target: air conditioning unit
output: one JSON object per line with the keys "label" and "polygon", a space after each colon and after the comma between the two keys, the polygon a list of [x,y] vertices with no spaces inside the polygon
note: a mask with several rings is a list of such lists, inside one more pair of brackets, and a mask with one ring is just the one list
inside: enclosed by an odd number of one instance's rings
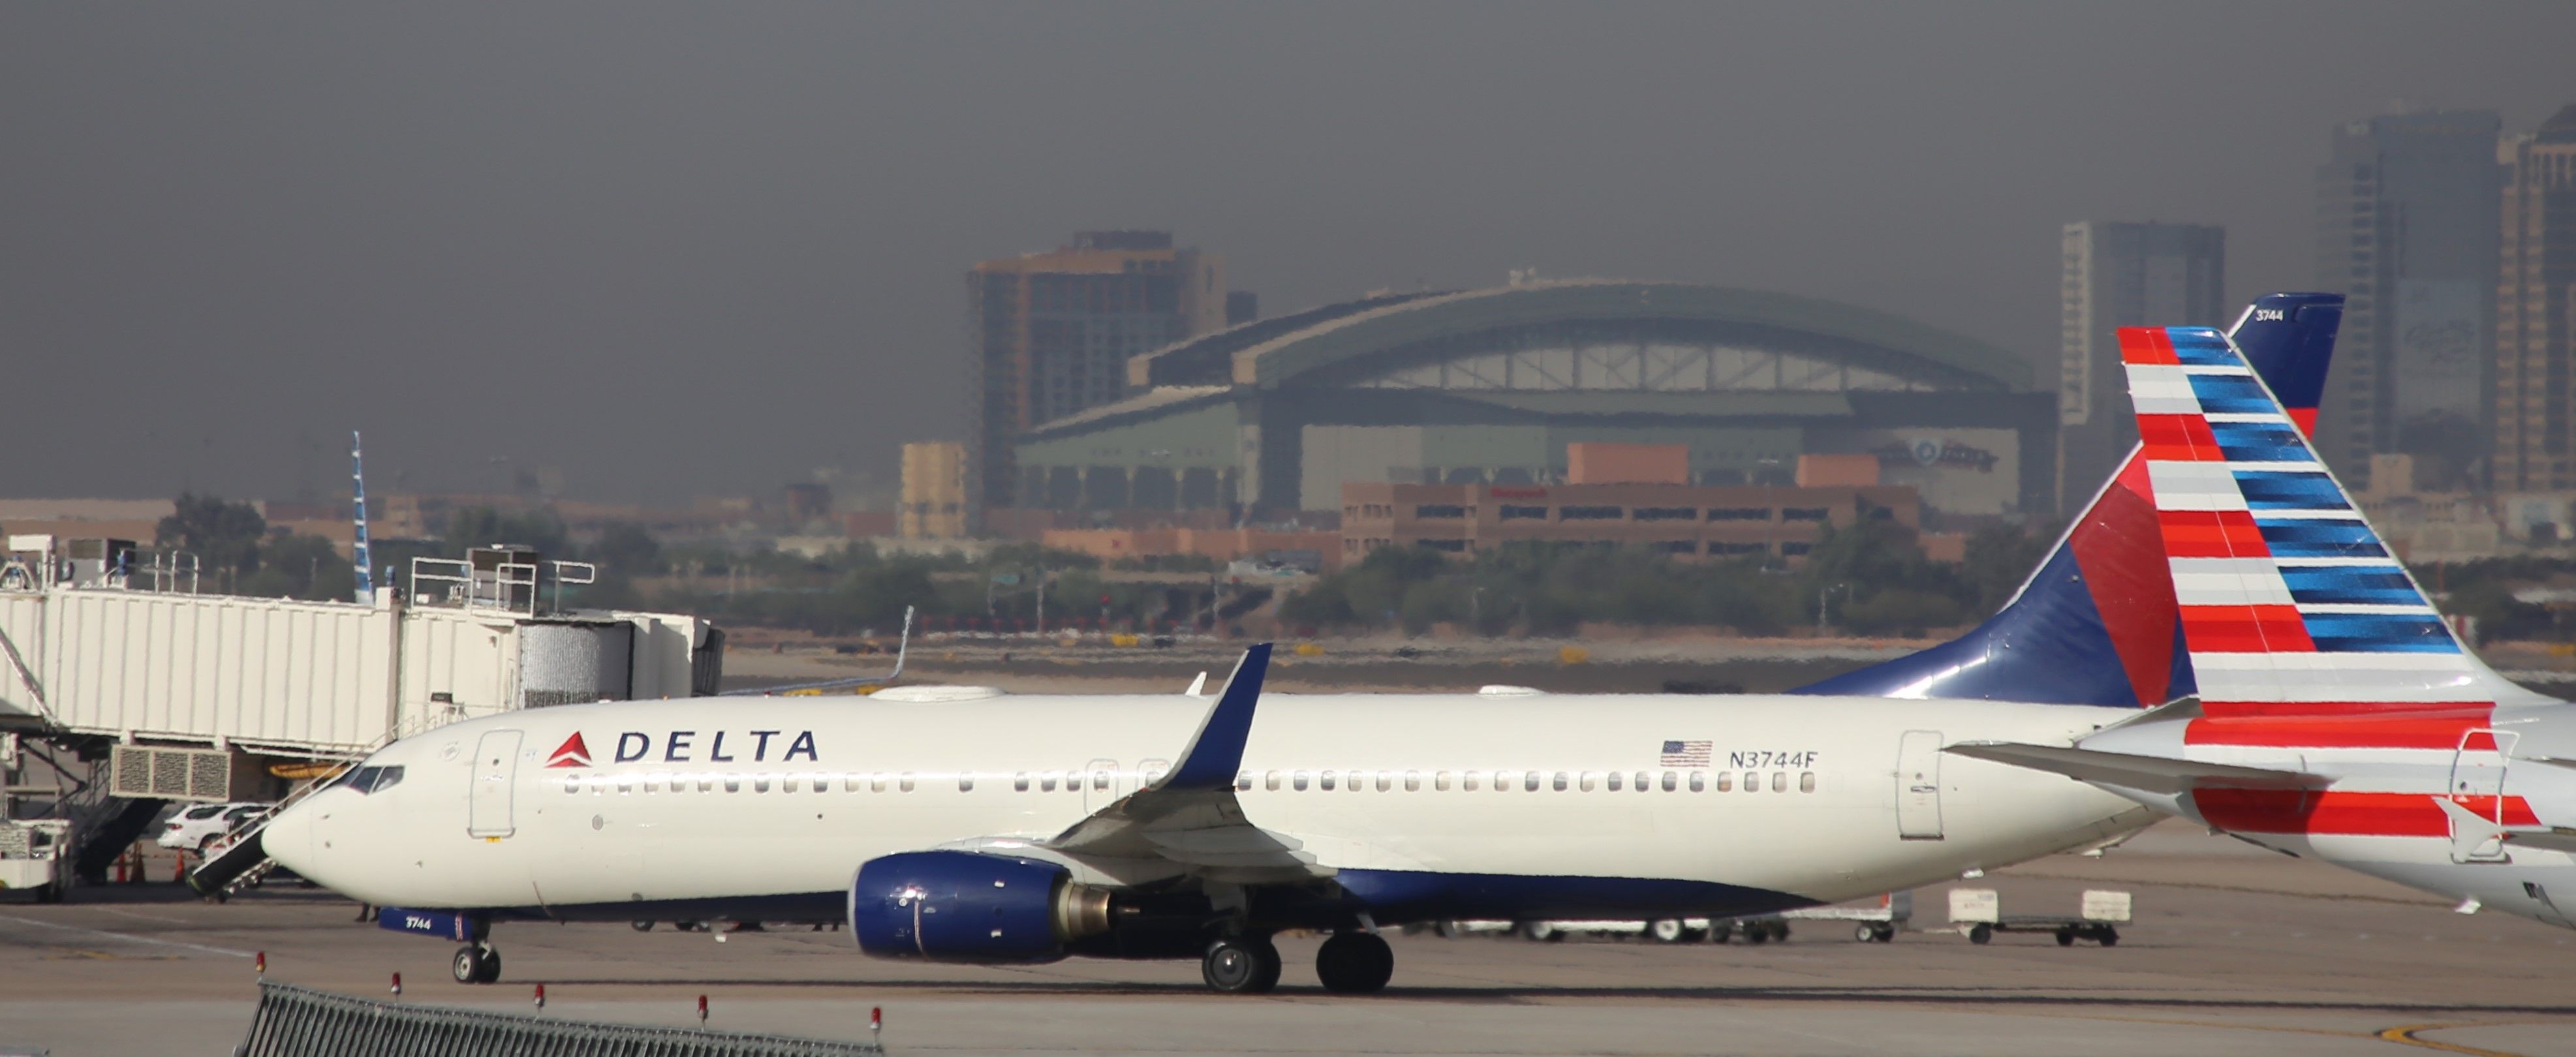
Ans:
{"label": "air conditioning unit", "polygon": [[112,747],[110,766],[110,792],[113,796],[217,803],[256,798],[262,775],[250,757],[222,750],[141,746],[120,744]]}

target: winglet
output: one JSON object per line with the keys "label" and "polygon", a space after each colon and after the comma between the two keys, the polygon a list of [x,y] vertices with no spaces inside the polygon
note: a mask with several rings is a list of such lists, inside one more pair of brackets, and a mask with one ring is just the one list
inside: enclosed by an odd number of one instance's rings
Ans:
{"label": "winglet", "polygon": [[1159,790],[1213,790],[1231,787],[1239,770],[1272,647],[1268,642],[1249,646],[1242,656],[1179,764],[1152,788]]}

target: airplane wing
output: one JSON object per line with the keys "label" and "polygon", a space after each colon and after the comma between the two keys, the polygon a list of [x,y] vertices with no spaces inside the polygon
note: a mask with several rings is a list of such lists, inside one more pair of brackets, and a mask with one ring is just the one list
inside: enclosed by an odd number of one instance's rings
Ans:
{"label": "airplane wing", "polygon": [[2327,778],[2295,772],[2062,747],[1999,742],[1971,742],[1946,746],[1943,752],[2066,775],[2073,779],[2173,795],[2199,788],[2308,789],[2326,786]]}
{"label": "airplane wing", "polygon": [[1272,646],[1265,642],[1247,649],[1176,766],[1156,780],[1088,817],[1040,846],[1069,855],[1158,859],[1184,866],[1196,873],[1238,883],[1287,883],[1332,875],[1294,839],[1250,825],[1237,802],[1235,786]]}

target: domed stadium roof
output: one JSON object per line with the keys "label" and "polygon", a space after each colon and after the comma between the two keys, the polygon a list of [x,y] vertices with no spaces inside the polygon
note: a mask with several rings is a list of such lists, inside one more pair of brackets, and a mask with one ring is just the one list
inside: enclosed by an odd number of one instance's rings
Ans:
{"label": "domed stadium roof", "polygon": [[2002,348],[1882,312],[1828,300],[1746,289],[1687,284],[1614,281],[1565,281],[1456,292],[1381,295],[1244,325],[1138,356],[1129,366],[1133,386],[1344,386],[1418,364],[1543,343],[1671,343],[1797,355],[1863,369],[1886,384],[1912,389],[2022,391],[2032,388],[2034,371],[2026,359]]}

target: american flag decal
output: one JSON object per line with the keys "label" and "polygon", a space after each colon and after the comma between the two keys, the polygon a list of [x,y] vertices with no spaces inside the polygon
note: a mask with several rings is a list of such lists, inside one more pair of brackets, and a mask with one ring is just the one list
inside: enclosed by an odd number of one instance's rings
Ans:
{"label": "american flag decal", "polygon": [[1705,740],[1668,740],[1663,742],[1659,762],[1662,767],[1707,767],[1711,762],[1713,742]]}

